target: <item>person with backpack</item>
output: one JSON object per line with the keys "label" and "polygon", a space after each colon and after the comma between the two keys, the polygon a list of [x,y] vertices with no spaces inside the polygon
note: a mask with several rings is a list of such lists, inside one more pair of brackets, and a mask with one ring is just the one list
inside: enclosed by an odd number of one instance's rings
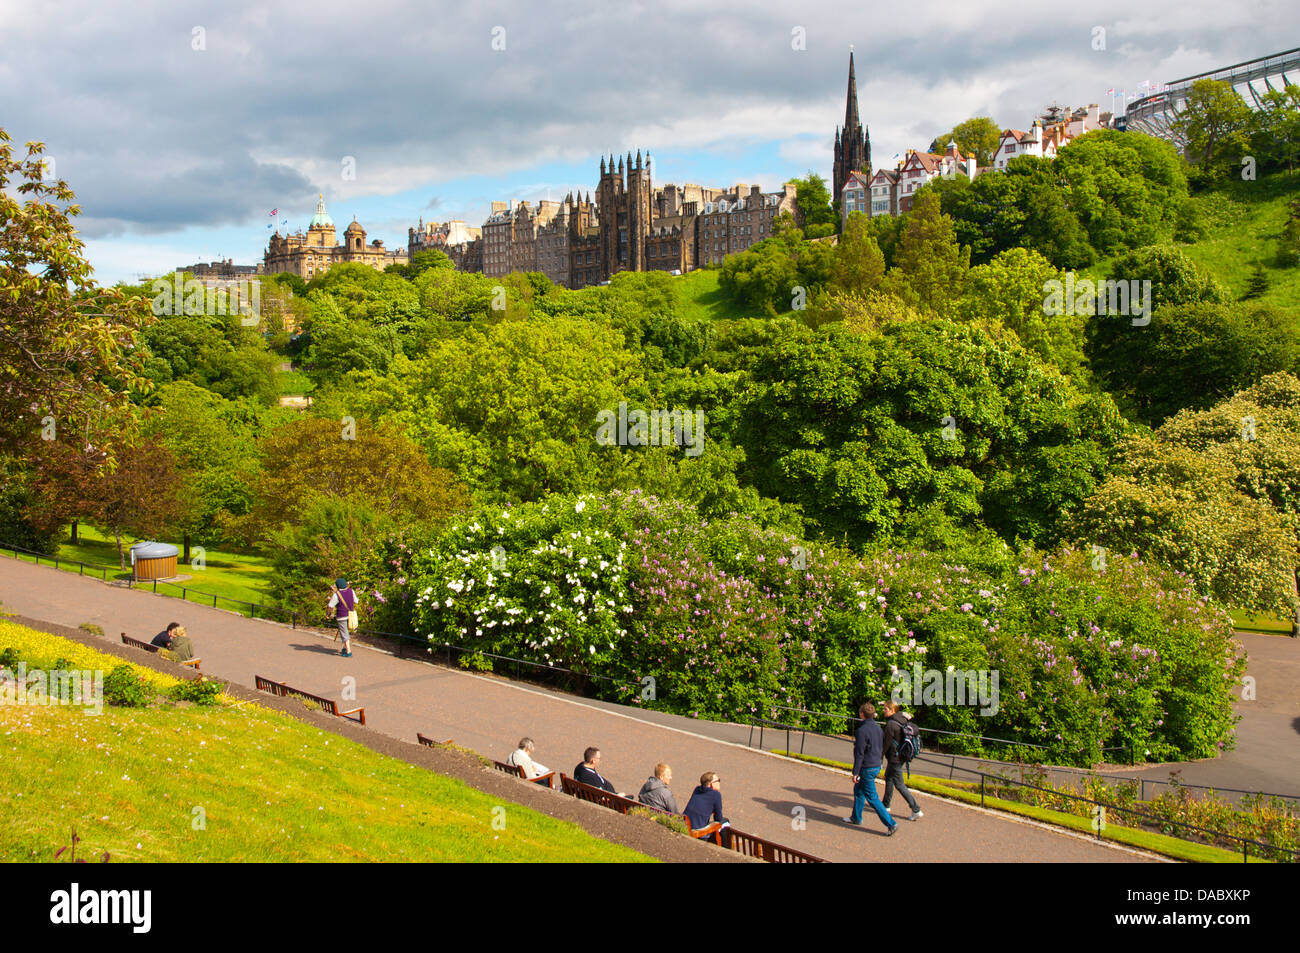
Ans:
{"label": "person with backpack", "polygon": [[908,804],[912,812],[910,818],[913,822],[924,816],[904,779],[904,765],[910,770],[910,763],[920,751],[920,732],[903,710],[898,702],[892,700],[883,703],[887,718],[883,731],[886,766],[884,795],[882,801],[883,806],[888,810],[895,787]]}
{"label": "person with backpack", "polygon": [[883,736],[881,727],[874,721],[876,710],[872,703],[868,702],[860,706],[859,715],[862,722],[856,732],[852,773],[854,788],[854,798],[851,816],[845,819],[846,823],[861,826],[864,805],[869,803],[887,829],[889,836],[895,835],[898,826],[880,800],[874,783],[881,770],[883,747]]}
{"label": "person with backpack", "polygon": [[341,657],[351,657],[350,644],[350,634],[357,626],[357,616],[356,612],[357,596],[349,586],[345,578],[339,577],[331,588],[332,592],[327,611],[330,617],[336,620],[338,632],[342,640]]}

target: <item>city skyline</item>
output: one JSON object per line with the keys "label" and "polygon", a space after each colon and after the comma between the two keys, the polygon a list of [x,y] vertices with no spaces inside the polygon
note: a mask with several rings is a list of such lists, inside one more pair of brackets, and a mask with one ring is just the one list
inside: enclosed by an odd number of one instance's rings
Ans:
{"label": "city skyline", "polygon": [[[1083,14],[1030,6],[999,29],[1000,42],[990,43],[987,22],[994,6],[943,5],[906,22],[876,16],[758,4],[686,19],[686,7],[647,13],[562,7],[543,13],[510,3],[489,11],[401,7],[340,30],[350,6],[321,3],[304,19],[282,10],[140,8],[139,21],[89,15],[96,43],[120,51],[111,61],[88,54],[78,34],[51,39],[58,27],[21,8],[2,10],[6,127],[16,142],[42,140],[83,207],[78,222],[99,281],[109,283],[190,261],[259,261],[273,230],[305,226],[319,192],[342,222],[355,217],[390,248],[400,247],[417,219],[482,223],[493,201],[536,201],[590,188],[600,156],[644,149],[654,155],[653,181],[720,187],[755,182],[769,192],[811,170],[832,183],[833,137],[844,110],[844,76],[850,44],[855,46],[861,117],[870,130],[874,167],[886,166],[971,115],[990,115],[1001,126],[1024,126],[1048,103],[1110,105],[1107,88],[1131,89],[1265,53],[1252,26],[1262,16],[1300,26],[1300,13],[1267,2],[1199,17],[1186,6],[1102,4]],[[1096,28],[1105,29],[1105,49],[1094,49]],[[24,69],[47,46],[40,69]],[[342,176],[351,156],[356,177]]]}

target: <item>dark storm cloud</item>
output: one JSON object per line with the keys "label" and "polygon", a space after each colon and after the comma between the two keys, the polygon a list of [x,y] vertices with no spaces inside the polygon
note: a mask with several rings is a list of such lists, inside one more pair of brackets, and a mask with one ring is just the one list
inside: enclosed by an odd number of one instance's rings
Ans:
{"label": "dark storm cloud", "polygon": [[[875,7],[781,2],[633,5],[507,3],[463,4],[319,2],[266,7],[215,5],[194,10],[149,1],[115,8],[89,2],[65,3],[55,15],[34,5],[0,9],[0,120],[16,139],[43,138],[84,208],[81,224],[90,236],[253,221],[277,205],[309,206],[318,190],[331,196],[389,193],[480,173],[494,175],[554,158],[583,158],[608,151],[724,148],[738,138],[762,141],[824,136],[829,167],[829,140],[842,118],[847,46],[854,42],[863,116],[871,126],[876,158],[908,146],[926,147],[931,138],[975,111],[990,112],[1004,125],[1026,125],[1048,101],[1076,104],[1099,99],[1105,88],[1157,81],[1273,51],[1267,36],[1294,35],[1300,14],[1271,0],[1229,8],[1207,0],[1075,5],[942,2],[888,17]],[[1092,49],[1093,28],[1105,28],[1107,49]],[[495,27],[504,27],[505,50],[492,49]],[[356,179],[344,177],[349,159],[355,161]],[[801,28],[806,50],[791,48]]]}

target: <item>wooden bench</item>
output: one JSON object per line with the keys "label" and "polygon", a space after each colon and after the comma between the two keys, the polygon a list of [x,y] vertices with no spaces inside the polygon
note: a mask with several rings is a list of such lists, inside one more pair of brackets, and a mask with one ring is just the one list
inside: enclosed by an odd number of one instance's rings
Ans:
{"label": "wooden bench", "polygon": [[453,744],[454,739],[449,739],[439,742],[434,739],[417,732],[417,740],[422,745],[435,748],[440,747],[447,747]]}
{"label": "wooden bench", "polygon": [[[123,632],[121,638],[123,644],[136,648],[144,650],[153,654],[159,654],[161,648],[149,642],[146,642],[132,638]],[[188,660],[176,663],[183,666],[191,667],[196,671],[200,671],[202,658],[193,658]]]}
{"label": "wooden bench", "polygon": [[262,676],[255,676],[255,684],[257,689],[281,697],[292,697],[318,705],[321,709],[332,715],[340,717],[356,716],[360,724],[365,725],[365,711],[363,707],[346,710],[341,710],[333,700],[307,692],[289,687],[283,682],[276,682]]}
{"label": "wooden bench", "polygon": [[[767,862],[780,863],[825,863],[823,859],[737,830],[729,825],[714,822],[698,830],[692,829],[689,820],[683,815],[670,815],[683,820],[691,836]],[[626,814],[634,807],[640,807],[661,813],[667,813],[660,810],[597,788],[561,774],[561,790],[566,794],[614,809]]]}
{"label": "wooden bench", "polygon": [[542,784],[553,789],[552,779],[556,776],[556,772],[552,771],[529,779],[521,765],[514,765],[494,760],[493,764],[496,769],[505,773],[532,783]]}
{"label": "wooden bench", "polygon": [[632,807],[645,807],[635,800],[629,799],[582,782],[561,773],[560,778],[563,793],[616,810],[623,814],[627,814]]}
{"label": "wooden bench", "polygon": [[823,859],[729,827],[719,835],[723,846],[739,853],[772,863],[826,863]]}

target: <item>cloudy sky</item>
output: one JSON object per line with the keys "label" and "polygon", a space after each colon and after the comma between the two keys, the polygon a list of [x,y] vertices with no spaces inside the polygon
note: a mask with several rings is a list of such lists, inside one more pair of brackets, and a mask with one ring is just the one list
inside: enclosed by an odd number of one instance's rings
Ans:
{"label": "cloudy sky", "polygon": [[491,200],[558,198],[571,189],[595,190],[600,155],[645,149],[654,155],[654,182],[757,183],[769,190],[810,169],[830,178],[834,129],[843,117],[849,44],[854,44],[860,105],[877,167],[973,115],[990,115],[1002,126],[1026,127],[1047,103],[1111,105],[1106,90],[1139,88],[1288,48],[1300,37],[1300,6],[1283,0],[1042,3],[953,0],[881,5],[756,0],[642,3],[358,0],[245,4],[0,0],[0,122],[17,144],[40,139],[82,206],[79,222],[98,281],[110,283],[222,256],[247,264],[260,261],[272,223],[304,228],[321,192],[340,231],[354,216],[389,247],[403,246],[416,219],[483,221]]}

